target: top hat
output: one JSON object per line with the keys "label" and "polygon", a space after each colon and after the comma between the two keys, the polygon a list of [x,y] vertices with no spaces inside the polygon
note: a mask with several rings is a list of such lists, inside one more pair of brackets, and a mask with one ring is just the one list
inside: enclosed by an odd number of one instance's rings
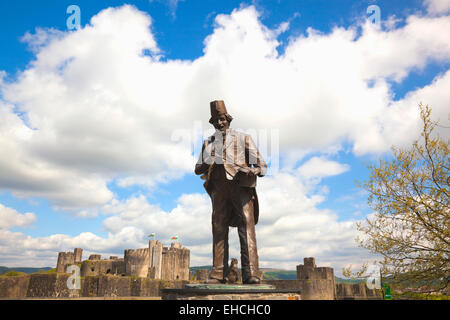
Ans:
{"label": "top hat", "polygon": [[210,103],[211,117],[209,121],[211,123],[220,116],[223,115],[228,115],[228,113],[225,104],[223,100],[216,100],[211,102]]}

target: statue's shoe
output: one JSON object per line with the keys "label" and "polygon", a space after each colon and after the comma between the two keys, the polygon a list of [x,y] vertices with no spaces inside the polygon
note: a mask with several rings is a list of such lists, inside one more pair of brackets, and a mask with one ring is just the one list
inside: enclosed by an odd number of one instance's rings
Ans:
{"label": "statue's shoe", "polygon": [[255,277],[251,277],[247,279],[242,283],[247,284],[259,284],[260,282],[261,281],[257,278]]}

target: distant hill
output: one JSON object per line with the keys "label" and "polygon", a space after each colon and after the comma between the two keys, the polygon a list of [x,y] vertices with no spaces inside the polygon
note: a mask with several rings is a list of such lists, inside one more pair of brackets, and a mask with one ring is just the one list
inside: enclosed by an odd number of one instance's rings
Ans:
{"label": "distant hill", "polygon": [[45,272],[50,270],[54,268],[48,267],[37,268],[27,267],[17,267],[11,268],[3,266],[0,266],[0,275],[4,274],[11,271],[23,272],[24,273],[29,274],[41,272]]}

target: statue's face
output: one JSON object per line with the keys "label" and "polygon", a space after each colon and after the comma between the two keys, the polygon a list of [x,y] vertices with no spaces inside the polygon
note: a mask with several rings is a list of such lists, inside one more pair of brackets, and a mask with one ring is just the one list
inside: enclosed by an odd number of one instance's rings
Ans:
{"label": "statue's face", "polygon": [[220,130],[223,135],[229,127],[230,124],[228,120],[225,115],[221,115],[213,121],[213,124],[216,130]]}

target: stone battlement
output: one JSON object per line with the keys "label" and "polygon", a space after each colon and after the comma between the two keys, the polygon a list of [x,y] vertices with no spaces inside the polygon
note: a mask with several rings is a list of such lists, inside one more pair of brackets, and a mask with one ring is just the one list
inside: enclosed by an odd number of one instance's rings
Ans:
{"label": "stone battlement", "polygon": [[82,259],[82,249],[80,248],[76,248],[75,247],[74,252],[59,252],[58,257],[58,259],[56,269],[57,272],[63,273],[66,271],[66,267],[69,265],[81,263]]}
{"label": "stone battlement", "polygon": [[333,268],[327,267],[316,267],[315,259],[311,257],[308,258],[304,258],[304,264],[297,265],[297,279],[300,280],[302,289],[302,299],[309,300],[335,300],[336,292]]}
{"label": "stone battlement", "polygon": [[135,249],[137,250],[131,249],[125,250],[124,257],[125,269],[125,273],[127,276],[146,277],[148,276],[149,256],[149,248],[143,248],[141,249]]}

